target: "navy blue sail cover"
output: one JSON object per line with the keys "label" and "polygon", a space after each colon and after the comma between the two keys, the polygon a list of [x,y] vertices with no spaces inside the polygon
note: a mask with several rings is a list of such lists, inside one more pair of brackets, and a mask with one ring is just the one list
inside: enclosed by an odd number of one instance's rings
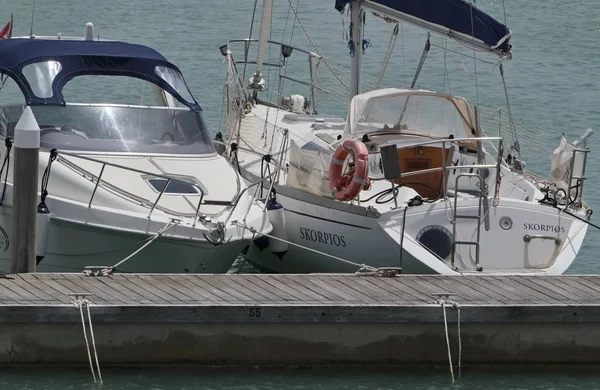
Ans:
{"label": "navy blue sail cover", "polygon": [[[510,53],[511,47],[507,35],[511,33],[508,27],[465,0],[371,0],[367,3],[377,4],[398,12],[420,19],[426,22],[442,26],[446,28],[475,38],[483,42],[492,49],[505,53]],[[354,0],[335,0],[335,9],[341,12],[347,4]]]}
{"label": "navy blue sail cover", "polygon": [[[180,102],[191,109],[201,110],[201,108],[192,96],[184,82],[180,70],[154,49],[141,45],[116,41],[68,40],[55,40],[28,38],[13,38],[11,39],[0,39],[0,73],[8,75],[15,81],[21,90],[28,104],[33,105],[65,105],[62,90],[65,84],[75,77],[83,75],[104,75],[127,76],[144,80],[160,87],[169,93]],[[52,82],[52,97],[41,97],[36,95],[23,72],[23,68],[30,64],[37,63],[45,61],[59,61],[61,68]],[[157,73],[157,67],[167,68],[176,75],[180,82],[179,85],[173,86]],[[185,91],[179,92],[183,87]]]}

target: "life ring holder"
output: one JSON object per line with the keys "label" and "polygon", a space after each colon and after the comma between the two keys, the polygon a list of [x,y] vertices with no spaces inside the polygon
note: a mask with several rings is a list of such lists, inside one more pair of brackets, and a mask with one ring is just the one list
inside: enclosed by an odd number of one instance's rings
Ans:
{"label": "life ring holder", "polygon": [[[368,190],[371,185],[368,175],[369,166],[368,163],[368,151],[364,143],[356,139],[348,139],[338,146],[333,154],[331,162],[329,166],[329,187],[332,192],[335,199],[342,201],[347,201],[355,198],[363,189]],[[354,167],[344,175],[343,173],[344,164],[351,152],[354,156]]]}

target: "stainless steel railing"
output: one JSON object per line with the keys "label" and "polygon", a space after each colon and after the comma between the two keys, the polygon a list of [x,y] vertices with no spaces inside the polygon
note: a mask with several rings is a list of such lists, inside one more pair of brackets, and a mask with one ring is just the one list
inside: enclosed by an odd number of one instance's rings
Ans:
{"label": "stainless steel railing", "polygon": [[[310,94],[310,100],[309,104],[310,112],[316,112],[315,99],[315,90],[319,89],[327,93],[330,92],[317,86],[314,81],[314,60],[322,58],[316,54],[300,48],[276,41],[268,40],[267,44],[279,47],[279,62],[275,63],[267,62],[263,63],[264,67],[279,69],[277,91],[281,91],[284,80],[288,80],[292,82],[309,88]],[[228,40],[225,45],[220,47],[221,53],[226,57],[228,50],[236,74],[235,75],[242,87],[245,85],[237,69],[237,64],[256,64],[256,62],[248,59],[250,43],[259,41],[256,39],[236,39],[234,40]],[[299,52],[305,55],[308,63],[309,71],[309,80],[304,80],[289,76],[285,73],[285,61],[291,56],[294,51]],[[244,56],[242,60],[237,61],[233,55],[232,44],[243,43],[244,47]],[[279,105],[279,102],[270,102],[274,104]],[[243,88],[245,95],[246,90]]]}
{"label": "stainless steel railing", "polygon": [[[159,174],[100,160],[87,156],[66,152],[59,152],[58,160],[65,165],[79,172],[85,177],[89,177],[90,181],[95,182],[94,188],[88,202],[88,207],[92,207],[95,196],[99,187],[101,186],[118,193],[126,197],[131,198],[150,208],[148,216],[149,219],[156,208],[160,208],[158,204],[161,198],[167,189],[170,183],[177,182],[193,186],[199,191],[200,197],[195,208],[193,227],[196,226],[202,205],[220,205],[231,208],[226,218],[225,224],[229,221],[240,200],[246,191],[253,186],[269,179],[270,176],[266,177],[260,181],[244,188],[236,194],[232,200],[221,201],[217,200],[205,200],[205,196],[208,192],[205,186],[200,183],[194,183],[169,174]],[[157,178],[164,179],[165,183],[162,187],[156,199],[152,202],[123,190],[105,181],[103,177],[107,165],[115,168],[133,172]],[[65,156],[87,160],[101,165],[101,170],[97,176],[82,168],[72,161],[64,157]],[[252,203],[248,206],[247,215]]]}
{"label": "stainless steel railing", "polygon": [[[200,183],[196,183],[185,180],[172,175],[154,173],[114,163],[104,161],[90,157],[78,154],[61,151],[58,155],[58,160],[73,169],[81,172],[85,175],[89,175],[92,182],[96,182],[94,188],[88,202],[88,207],[91,208],[98,188],[102,181],[104,186],[127,197],[134,198],[141,203],[151,206],[147,217],[150,218],[157,205],[171,182],[177,182],[192,186],[199,191],[200,197],[195,210],[194,226],[195,226],[204,197],[208,192],[205,186]],[[166,180],[154,202],[149,205],[147,200],[122,190],[115,186],[108,183],[102,179],[106,166],[110,166],[115,168],[150,176]],[[61,156],[68,156],[93,162],[101,165],[101,169],[99,175],[97,176],[80,167],[73,162]],[[209,201],[210,204],[217,204],[226,206],[231,205],[231,201]]]}
{"label": "stainless steel railing", "polygon": [[[150,210],[147,217],[150,218],[153,212],[158,206],[160,200],[171,182],[178,182],[195,187],[200,192],[200,197],[195,208],[193,227],[195,227],[199,217],[202,204],[209,205],[220,205],[232,208],[225,219],[225,225],[228,223],[232,216],[243,195],[250,189],[263,183],[268,180],[271,180],[269,190],[271,190],[280,172],[282,164],[282,159],[276,160],[277,164],[277,168],[270,174],[251,184],[246,186],[236,194],[232,200],[223,201],[205,200],[204,198],[208,191],[202,183],[195,183],[167,174],[159,174],[100,160],[90,157],[68,152],[59,152],[57,159],[62,163],[80,173],[85,177],[89,177],[90,181],[95,182],[94,188],[88,202],[88,208],[92,207],[95,196],[100,185],[120,194],[135,200],[150,207]],[[148,200],[122,190],[102,179],[107,165],[116,168],[166,180],[154,202],[150,203]],[[101,170],[97,176],[82,168],[75,163],[65,158],[64,156],[81,159],[93,162],[101,165]],[[257,190],[253,195],[244,216],[244,221],[250,211],[252,205],[256,199],[258,192]],[[280,156],[284,149],[287,144],[289,136],[286,131],[280,149]],[[266,202],[263,210],[263,212],[266,208]]]}
{"label": "stainless steel railing", "polygon": [[498,148],[495,150],[502,150],[502,145],[503,141],[501,137],[474,137],[472,138],[463,138],[441,139],[420,142],[397,146],[397,149],[406,149],[421,146],[440,144],[442,145],[442,165],[443,166],[407,172],[401,172],[399,178],[412,176],[434,172],[442,171],[443,175],[442,179],[443,185],[443,196],[445,200],[447,197],[447,171],[455,169],[481,169],[485,168],[492,169],[496,169],[496,183],[500,172],[500,167],[502,163],[502,157],[501,153],[497,153],[497,158],[495,164],[477,164],[454,166],[448,167],[446,161],[446,145],[464,142],[478,143],[498,141]]}

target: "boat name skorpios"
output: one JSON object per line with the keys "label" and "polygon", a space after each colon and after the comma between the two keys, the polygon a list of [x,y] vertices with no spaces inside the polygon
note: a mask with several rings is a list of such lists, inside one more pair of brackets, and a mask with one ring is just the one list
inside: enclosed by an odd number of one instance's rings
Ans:
{"label": "boat name skorpios", "polygon": [[345,237],[341,235],[334,234],[301,227],[300,230],[300,238],[307,241],[312,241],[326,244],[340,247],[346,247]]}
{"label": "boat name skorpios", "polygon": [[523,228],[525,229],[523,230],[543,231],[559,233],[564,233],[565,231],[565,227],[563,226],[559,226],[542,224],[524,223]]}

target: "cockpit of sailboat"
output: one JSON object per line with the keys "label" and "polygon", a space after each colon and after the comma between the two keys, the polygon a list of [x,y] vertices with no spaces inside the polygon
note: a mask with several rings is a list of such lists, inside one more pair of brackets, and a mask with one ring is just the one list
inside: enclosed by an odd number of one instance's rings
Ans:
{"label": "cockpit of sailboat", "polygon": [[[381,148],[392,145],[397,147],[399,172],[403,173],[423,171],[423,173],[395,178],[394,183],[412,188],[425,198],[438,199],[444,195],[444,185],[443,170],[452,164],[454,153],[477,156],[477,145],[468,138],[478,137],[475,117],[466,100],[460,97],[423,90],[415,90],[388,88],[369,92],[355,96],[350,105],[344,136],[361,139],[369,151],[369,158],[376,160],[370,166],[377,168],[371,170],[370,177],[375,180],[383,178],[381,154]],[[448,141],[457,139],[455,143]],[[431,142],[437,140],[446,142]]]}

